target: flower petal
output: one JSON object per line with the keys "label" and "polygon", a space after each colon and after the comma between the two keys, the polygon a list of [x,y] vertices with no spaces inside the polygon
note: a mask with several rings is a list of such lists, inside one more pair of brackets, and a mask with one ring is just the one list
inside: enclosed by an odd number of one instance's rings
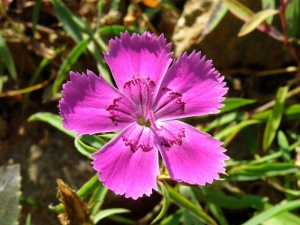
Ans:
{"label": "flower petal", "polygon": [[161,126],[159,130],[155,129],[152,129],[155,136],[156,142],[162,156],[164,162],[169,172],[171,178],[180,182],[186,182],[191,184],[204,185],[207,183],[212,183],[214,179],[219,179],[219,173],[225,173],[225,165],[224,160],[230,159],[223,153],[226,150],[220,147],[221,143],[213,138],[209,135],[201,132],[190,126],[184,123],[175,120],[171,121],[159,122],[157,126]]}
{"label": "flower petal", "polygon": [[91,134],[101,132],[109,132],[122,129],[138,119],[134,118],[135,115],[135,106],[132,101],[122,94],[116,89],[106,82],[102,76],[96,76],[92,71],[87,71],[87,77],[85,74],[81,75],[78,73],[70,72],[70,81],[63,85],[63,90],[62,92],[64,96],[60,101],[60,115],[64,118],[63,123],[65,128],[72,130],[77,131],[78,135],[87,134]]}
{"label": "flower petal", "polygon": [[154,143],[153,135],[149,128],[134,123],[125,128],[122,132],[109,142],[99,151],[93,154],[95,161],[91,163],[94,165],[94,169],[99,172],[99,180],[103,182],[105,186],[112,190],[117,194],[121,195],[125,193],[125,197],[129,197],[136,199],[144,194],[150,196],[152,189],[157,190],[156,177],[159,173],[158,162],[158,152]]}
{"label": "flower petal", "polygon": [[189,57],[186,53],[179,56],[178,60],[172,64],[163,80],[154,104],[153,109],[156,119],[165,120],[187,117],[219,112],[218,108],[223,106],[220,102],[224,100],[222,96],[226,94],[228,88],[224,88],[225,84],[223,81],[224,77],[220,77],[219,73],[215,71],[212,67],[211,61],[205,61],[205,56],[200,59],[200,53],[193,52]]}
{"label": "flower petal", "polygon": [[171,44],[166,45],[164,36],[160,35],[158,38],[148,32],[143,33],[142,35],[134,34],[130,37],[129,33],[126,32],[121,35],[120,39],[110,40],[109,44],[110,48],[108,54],[104,53],[106,61],[110,67],[116,83],[121,92],[126,92],[126,88],[125,84],[136,79],[141,79],[147,80],[155,85],[154,94],[156,94],[161,81],[167,70],[172,60],[171,58],[172,54],[170,52]]}

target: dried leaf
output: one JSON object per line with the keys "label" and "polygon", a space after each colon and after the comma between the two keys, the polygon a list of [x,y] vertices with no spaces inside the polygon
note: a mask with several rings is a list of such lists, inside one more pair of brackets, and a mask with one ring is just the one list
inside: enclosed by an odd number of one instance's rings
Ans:
{"label": "dried leaf", "polygon": [[57,197],[61,203],[65,206],[65,213],[62,213],[58,215],[58,219],[59,219],[61,225],[93,225],[92,218],[90,214],[90,210],[89,209],[82,200],[77,195],[75,191],[71,189],[68,185],[63,182],[63,181],[59,179],[57,180],[58,188]]}

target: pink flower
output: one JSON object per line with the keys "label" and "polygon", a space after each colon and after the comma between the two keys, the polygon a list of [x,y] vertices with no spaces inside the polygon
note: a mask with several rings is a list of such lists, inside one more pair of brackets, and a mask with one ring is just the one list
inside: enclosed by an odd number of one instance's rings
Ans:
{"label": "pink flower", "polygon": [[158,38],[146,31],[143,35],[134,34],[130,36],[127,32],[120,37],[122,38],[109,41],[110,48],[109,52],[104,54],[106,60],[111,70],[118,89],[106,82],[102,76],[96,76],[93,72],[89,71],[85,74],[70,72],[71,81],[64,84],[62,92],[64,96],[60,103],[60,114],[64,118],[63,123],[65,128],[76,131],[79,135],[118,131],[122,131],[93,155],[94,160],[92,163],[95,170],[99,172],[99,179],[107,187],[115,192],[136,199],[145,194],[149,196],[152,192],[152,189],[157,190],[156,177],[160,175],[159,168],[159,151],[171,178],[177,181],[198,185],[203,185],[219,178],[219,173],[224,173],[225,161],[229,158],[224,154],[225,150],[220,146],[222,143],[214,139],[209,135],[200,131],[185,123],[181,122],[176,119],[219,112],[218,108],[223,106],[220,102],[224,100],[223,96],[227,91],[223,78],[212,67],[211,61],[207,61],[198,53],[193,52],[189,56],[185,53],[179,57],[177,61],[172,61],[171,44],[166,45],[163,34]]}

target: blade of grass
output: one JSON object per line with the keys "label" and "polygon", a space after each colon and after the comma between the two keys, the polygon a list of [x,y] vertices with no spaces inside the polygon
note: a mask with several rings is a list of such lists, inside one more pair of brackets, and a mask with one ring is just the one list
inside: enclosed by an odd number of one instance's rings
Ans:
{"label": "blade of grass", "polygon": [[9,50],[6,44],[4,39],[0,33],[0,60],[1,58],[4,62],[11,77],[15,80],[17,80],[17,73],[14,62],[11,55]]}
{"label": "blade of grass", "polygon": [[280,124],[284,107],[288,91],[288,86],[284,86],[286,87],[282,87],[277,91],[275,104],[273,108],[272,113],[269,117],[268,120],[264,133],[263,140],[263,150],[265,151],[269,148],[275,137],[278,128]]}
{"label": "blade of grass", "polygon": [[42,0],[36,0],[35,3],[32,14],[32,33],[33,37],[35,36],[36,26],[38,22],[39,18],[40,9]]}
{"label": "blade of grass", "polygon": [[52,88],[52,93],[53,95],[57,93],[59,90],[66,77],[69,73],[71,69],[71,67],[78,59],[82,53],[86,50],[88,45],[89,45],[90,41],[91,40],[87,39],[79,42],[72,50],[64,61],[60,68],[58,72],[58,76],[55,81]]}
{"label": "blade of grass", "polygon": [[271,9],[265,9],[255,14],[243,25],[238,34],[239,37],[243,36],[251,32],[257,28],[262,23],[268,18],[275,15],[279,13],[279,10]]}
{"label": "blade of grass", "polygon": [[242,225],[257,225],[261,224],[265,221],[279,214],[292,210],[296,209],[300,207],[300,200],[296,200],[292,201],[282,205],[275,206],[267,210],[262,212],[255,216],[250,219],[245,223]]}
{"label": "blade of grass", "polygon": [[166,187],[169,193],[170,199],[173,202],[180,207],[181,207],[186,210],[187,210],[192,214],[198,218],[208,222],[209,223],[213,225],[217,225],[216,221],[207,214],[200,208],[186,198],[181,195],[177,192],[170,186],[167,184],[166,183]]}
{"label": "blade of grass", "polygon": [[67,34],[69,34],[73,39],[76,43],[77,43],[83,40],[83,38],[79,27],[75,21],[75,17],[76,17],[66,6],[61,0],[51,0],[51,2],[53,5],[55,13],[56,13],[57,19],[61,22],[63,27]]}

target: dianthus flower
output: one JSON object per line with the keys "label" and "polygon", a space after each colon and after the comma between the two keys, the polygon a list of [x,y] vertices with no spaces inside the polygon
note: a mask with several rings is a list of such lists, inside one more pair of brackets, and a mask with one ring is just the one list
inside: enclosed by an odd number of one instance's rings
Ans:
{"label": "dianthus flower", "polygon": [[70,72],[70,81],[63,85],[63,97],[60,102],[60,114],[63,118],[64,127],[77,132],[78,135],[122,131],[93,155],[93,167],[98,173],[99,179],[107,187],[115,192],[136,199],[144,194],[150,196],[152,189],[157,190],[156,178],[160,175],[159,168],[159,151],[171,178],[179,182],[184,182],[197,185],[203,185],[219,178],[219,173],[225,173],[225,161],[229,158],[224,154],[225,150],[221,147],[222,143],[214,139],[209,135],[175,119],[209,114],[218,112],[227,90],[222,76],[212,68],[211,61],[207,61],[198,53],[193,52],[189,56],[185,53],[176,60],[172,62],[171,44],[167,44],[163,34],[157,38],[148,32],[131,36],[126,32],[116,39],[109,42],[110,49],[108,53],[104,53],[105,59],[110,68],[118,89],[110,85],[102,76],[98,76],[88,70],[86,74]]}

